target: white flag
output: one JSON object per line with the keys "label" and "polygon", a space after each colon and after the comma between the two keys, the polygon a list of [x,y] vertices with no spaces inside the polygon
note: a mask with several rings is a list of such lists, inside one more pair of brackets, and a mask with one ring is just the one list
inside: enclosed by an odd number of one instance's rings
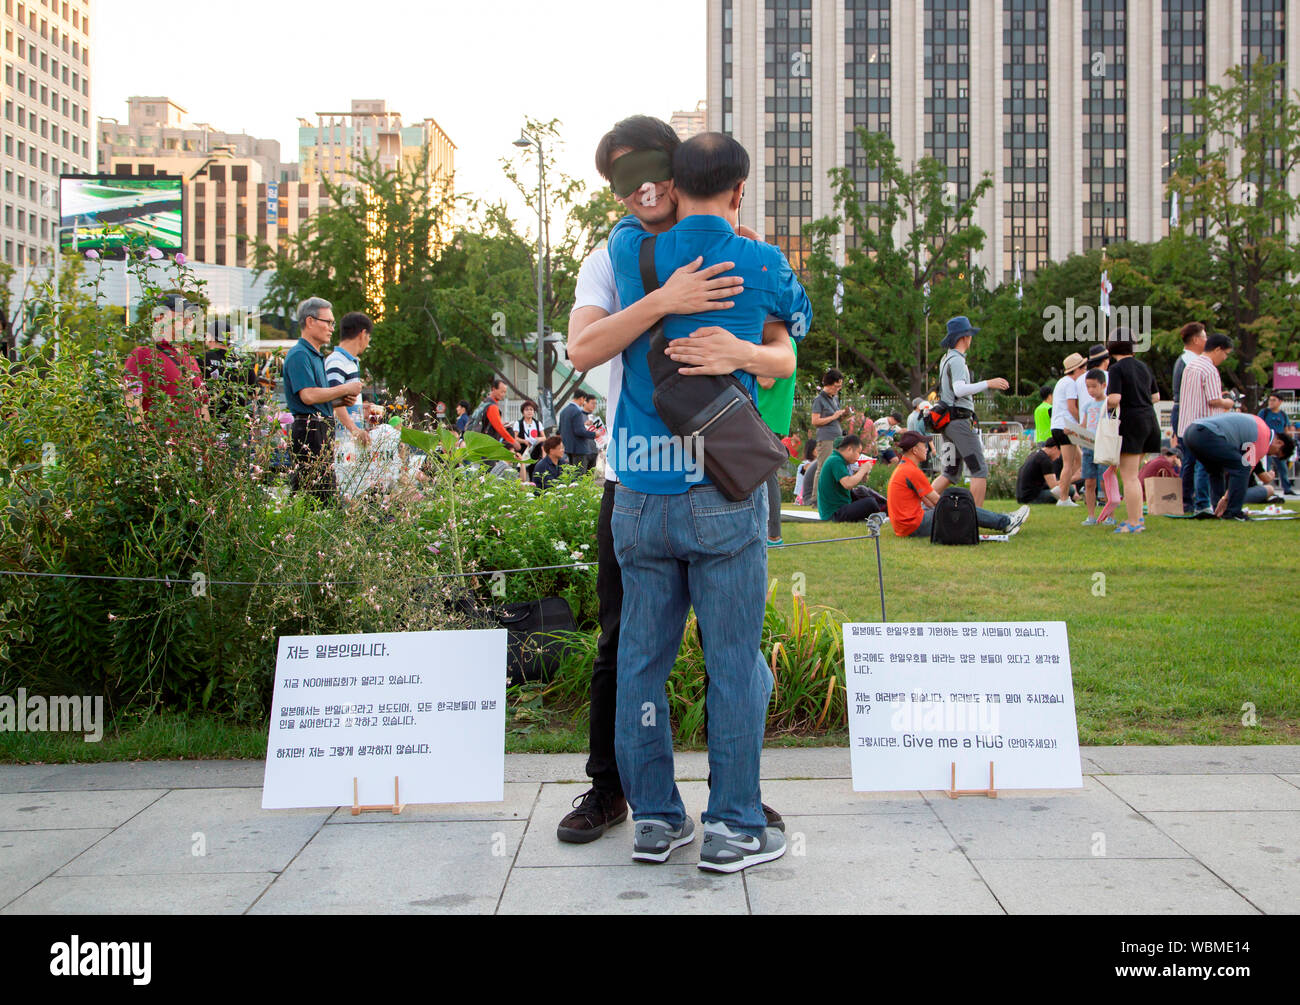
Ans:
{"label": "white flag", "polygon": [[1016,295],[1018,302],[1023,302],[1023,285],[1020,261],[1017,257],[1014,262],[1014,280],[1017,286]]}
{"label": "white flag", "polygon": [[1171,229],[1176,228],[1179,223],[1179,199],[1178,194],[1176,191],[1171,194],[1171,202],[1169,223]]}
{"label": "white flag", "polygon": [[833,297],[833,305],[836,315],[842,314],[842,310],[844,289],[842,279],[837,281],[837,287]]}
{"label": "white flag", "polygon": [[1101,276],[1100,291],[1100,310],[1105,316],[1109,317],[1111,312],[1109,295],[1113,288],[1108,279],[1108,271],[1103,271]]}

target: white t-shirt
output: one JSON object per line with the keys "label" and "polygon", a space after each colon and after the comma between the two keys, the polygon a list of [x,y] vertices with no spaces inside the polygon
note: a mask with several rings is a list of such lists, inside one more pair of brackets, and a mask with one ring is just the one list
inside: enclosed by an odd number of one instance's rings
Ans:
{"label": "white t-shirt", "polygon": [[1090,368],[1084,371],[1080,376],[1076,378],[1077,398],[1079,405],[1080,417],[1082,417],[1083,405],[1092,399],[1086,385],[1087,374]]}
{"label": "white t-shirt", "polygon": [[1061,376],[1054,388],[1050,428],[1054,430],[1063,430],[1067,428],[1066,421],[1071,418],[1067,403],[1070,400],[1078,401],[1079,395],[1078,385],[1075,379],[1068,376]]}
{"label": "white t-shirt", "polygon": [[[612,315],[621,310],[613,269],[607,248],[603,246],[591,252],[581,267],[576,284],[574,310],[588,306],[598,307]],[[609,361],[610,373],[606,415],[610,434],[610,441],[606,448],[605,479],[616,483],[618,479],[610,461],[616,454],[612,440],[618,403],[622,387],[623,369],[621,352]]]}

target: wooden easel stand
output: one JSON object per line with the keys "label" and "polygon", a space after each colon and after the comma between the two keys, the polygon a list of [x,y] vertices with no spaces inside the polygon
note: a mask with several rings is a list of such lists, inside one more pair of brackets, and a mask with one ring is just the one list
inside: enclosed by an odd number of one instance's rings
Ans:
{"label": "wooden easel stand", "polygon": [[950,789],[944,792],[949,798],[954,799],[963,796],[984,796],[990,798],[997,798],[997,791],[994,785],[994,762],[989,761],[989,784],[987,789],[956,790],[956,763],[951,761],[951,778]]}
{"label": "wooden easel stand", "polygon": [[394,782],[394,797],[392,805],[359,805],[358,792],[358,780],[354,775],[353,784],[353,801],[350,815],[357,816],[364,812],[390,811],[394,815],[400,814],[404,808],[404,804],[400,803],[399,792],[399,779],[395,775]]}

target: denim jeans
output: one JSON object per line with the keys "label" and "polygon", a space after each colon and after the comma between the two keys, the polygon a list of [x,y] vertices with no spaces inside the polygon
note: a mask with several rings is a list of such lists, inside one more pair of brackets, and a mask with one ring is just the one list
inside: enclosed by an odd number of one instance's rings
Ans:
{"label": "denim jeans", "polygon": [[634,820],[660,819],[677,828],[686,814],[674,777],[671,727],[665,687],[681,643],[688,609],[693,605],[699,622],[708,674],[708,751],[712,785],[703,822],[722,822],[735,831],[759,837],[765,826],[759,783],[759,768],[772,675],[760,653],[767,583],[766,492],[762,486],[745,502],[730,502],[713,485],[700,485],[678,495],[651,495],[617,485],[611,525],[623,583],[623,610],[619,643],[615,744],[618,767]]}
{"label": "denim jeans", "polygon": [[1279,457],[1270,457],[1270,467],[1275,474],[1275,484],[1279,492],[1286,494],[1292,493],[1292,486],[1290,480],[1287,474],[1287,462]]}
{"label": "denim jeans", "polygon": [[[977,507],[976,512],[978,527],[998,533],[1004,533],[1010,528],[1010,515],[990,511]],[[930,508],[926,508],[923,514],[922,522],[910,536],[929,538],[931,533],[934,510]]]}
{"label": "denim jeans", "polygon": [[[1185,437],[1179,437],[1179,448],[1181,456],[1181,464],[1180,475],[1183,487],[1183,508],[1185,514],[1195,512],[1197,505],[1195,495],[1195,475],[1199,465],[1186,442]],[[1208,484],[1206,488],[1208,494]]]}
{"label": "denim jeans", "polygon": [[[1185,440],[1207,476],[1206,508],[1213,509],[1226,490],[1228,498],[1224,517],[1233,517],[1241,514],[1251,470],[1243,463],[1240,450],[1210,428],[1194,424],[1188,428]],[[1198,482],[1197,507],[1201,508]]]}

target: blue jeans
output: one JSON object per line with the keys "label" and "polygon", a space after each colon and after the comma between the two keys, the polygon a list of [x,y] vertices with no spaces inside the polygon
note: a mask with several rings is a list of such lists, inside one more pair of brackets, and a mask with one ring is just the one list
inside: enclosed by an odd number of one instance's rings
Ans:
{"label": "blue jeans", "polygon": [[[1004,534],[1010,527],[1010,515],[993,512],[976,507],[977,522],[980,528]],[[922,522],[910,536],[929,538],[931,532],[934,509],[926,508],[923,514]]]}
{"label": "blue jeans", "polygon": [[1279,491],[1285,494],[1289,494],[1292,490],[1290,480],[1287,474],[1287,462],[1279,457],[1272,457],[1270,460],[1271,467],[1276,476],[1276,484]]}
{"label": "blue jeans", "polygon": [[767,589],[766,492],[762,486],[745,502],[732,503],[712,485],[700,485],[678,495],[648,495],[618,484],[611,525],[623,583],[623,611],[619,643],[615,743],[618,768],[634,820],[660,819],[677,828],[686,814],[674,777],[671,727],[665,687],[680,646],[688,609],[693,606],[699,623],[708,675],[708,751],[712,785],[703,822],[719,822],[750,836],[761,836],[766,824],[760,795],[759,770],[772,675],[760,652]]}
{"label": "blue jeans", "polygon": [[[1188,428],[1185,440],[1199,463],[1198,467],[1205,471],[1206,489],[1206,508],[1213,509],[1226,490],[1228,498],[1224,517],[1241,515],[1251,470],[1243,463],[1240,448],[1231,444],[1209,427],[1194,424]],[[1198,469],[1197,507],[1201,509],[1200,473]]]}

